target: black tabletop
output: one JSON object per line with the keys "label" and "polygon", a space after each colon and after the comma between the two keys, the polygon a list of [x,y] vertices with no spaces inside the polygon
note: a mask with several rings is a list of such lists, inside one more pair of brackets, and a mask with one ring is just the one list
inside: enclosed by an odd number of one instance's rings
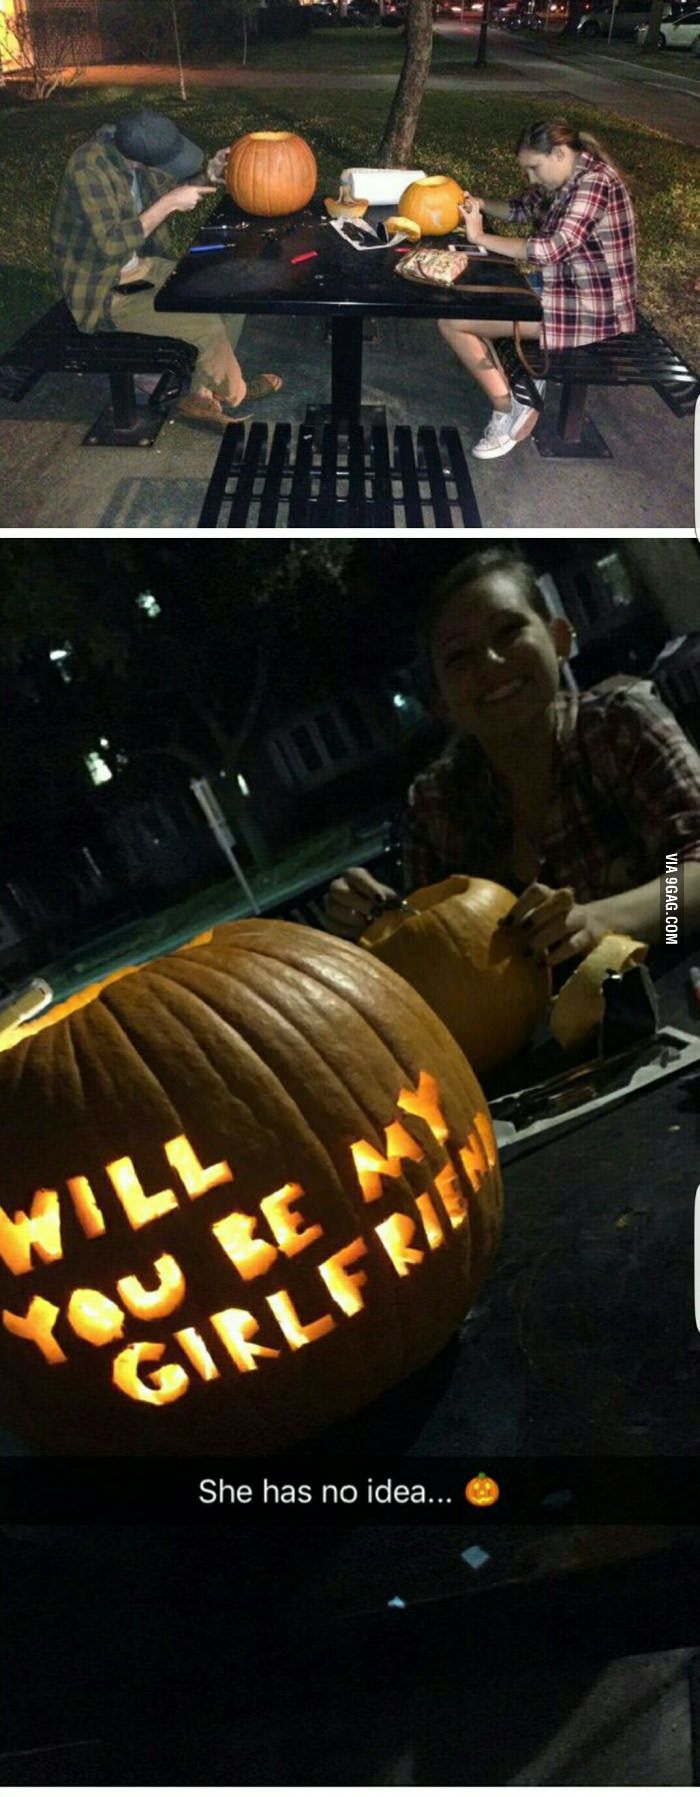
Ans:
{"label": "black tabletop", "polygon": [[[228,197],[217,207],[156,298],[157,311],[271,314],[372,315],[539,320],[541,305],[528,281],[513,264],[474,255],[458,284],[449,290],[419,285],[397,276],[402,251],[391,247],[359,252],[345,243],[328,219],[319,200],[301,212],[272,220],[244,215]],[[366,217],[373,224],[390,216],[392,208],[371,208]],[[423,240],[444,246],[448,239]]]}

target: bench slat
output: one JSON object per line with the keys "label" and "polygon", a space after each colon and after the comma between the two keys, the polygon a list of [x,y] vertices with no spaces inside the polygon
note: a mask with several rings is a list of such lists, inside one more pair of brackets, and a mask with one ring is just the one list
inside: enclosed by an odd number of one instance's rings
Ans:
{"label": "bench slat", "polygon": [[451,511],[436,433],[433,427],[419,427],[418,434],[419,455],[422,455],[428,480],[434,517],[435,527],[450,527],[452,523]]}
{"label": "bench slat", "polygon": [[372,514],[374,526],[394,527],[394,514],[388,434],[385,427],[374,425],[371,431],[371,464],[373,509]]}
{"label": "bench slat", "polygon": [[232,499],[229,520],[229,528],[238,528],[245,525],[251,500],[253,496],[255,481],[264,458],[268,435],[268,428],[266,424],[257,422],[251,425],[242,459],[235,491]]}
{"label": "bench slat", "polygon": [[465,527],[479,527],[481,522],[467,462],[459,433],[455,427],[443,427],[440,433],[440,439],[447,454],[452,477],[456,489],[457,497]]}
{"label": "bench slat", "polygon": [[423,527],[425,523],[414,449],[410,427],[398,426],[395,432],[395,452],[401,478],[406,527]]}
{"label": "bench slat", "polygon": [[277,514],[281,500],[281,492],[287,464],[291,439],[291,424],[277,424],[274,429],[271,449],[260,502],[258,518],[258,528],[265,528],[275,526],[277,519]]}
{"label": "bench slat", "polygon": [[365,481],[364,444],[364,433],[360,425],[352,425],[348,433],[348,509],[347,524],[353,527],[365,527],[367,523],[367,505]]}
{"label": "bench slat", "polygon": [[223,436],[198,523],[201,528],[215,527],[219,521],[219,515],[226,496],[226,484],[236,457],[236,449],[242,450],[245,429],[241,423],[230,423]]}
{"label": "bench slat", "polygon": [[317,504],[319,515],[329,527],[335,526],[338,503],[337,494],[339,444],[338,439],[338,428],[329,423],[323,426],[320,475]]}
{"label": "bench slat", "polygon": [[289,505],[289,524],[295,526],[307,526],[313,521],[310,516],[311,476],[313,457],[313,434],[307,427],[302,425],[298,431],[296,456],[294,462]]}

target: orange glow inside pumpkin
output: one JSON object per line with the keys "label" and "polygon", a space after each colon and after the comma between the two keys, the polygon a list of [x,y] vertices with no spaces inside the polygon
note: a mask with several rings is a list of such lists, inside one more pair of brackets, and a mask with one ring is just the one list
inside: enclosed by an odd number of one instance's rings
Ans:
{"label": "orange glow inside pumpkin", "polygon": [[153,1406],[164,1406],[182,1397],[189,1387],[189,1379],[183,1368],[175,1364],[169,1364],[149,1374],[149,1385],[142,1380],[139,1373],[139,1367],[142,1362],[159,1362],[165,1351],[164,1343],[133,1343],[116,1357],[113,1368],[113,1383],[126,1395]]}
{"label": "orange glow inside pumpkin", "polygon": [[117,1291],[131,1313],[141,1320],[149,1320],[167,1316],[179,1306],[185,1298],[186,1284],[184,1276],[176,1260],[170,1254],[164,1254],[154,1263],[158,1282],[154,1290],[146,1289],[136,1276],[127,1276],[117,1282]]}
{"label": "orange glow inside pumpkin", "polygon": [[[357,1265],[378,1243],[399,1278],[406,1278],[445,1243],[450,1231],[463,1227],[469,1216],[469,1196],[497,1165],[495,1144],[488,1115],[478,1112],[467,1144],[447,1151],[442,1167],[431,1175],[432,1186],[352,1240],[337,1247],[312,1269],[338,1316],[324,1307],[320,1289],[317,1315],[300,1317],[294,1297],[284,1288],[264,1296],[265,1317],[293,1353],[311,1345],[363,1311],[369,1301],[370,1271]],[[287,1259],[305,1253],[326,1231],[299,1207],[308,1203],[302,1185],[290,1181],[260,1199],[255,1212],[233,1212],[209,1226],[240,1279],[251,1283],[266,1273],[282,1253]],[[63,1258],[59,1191],[42,1187],[34,1194],[29,1213],[17,1212],[13,1220],[0,1208],[0,1255],[13,1275],[33,1272],[32,1252],[40,1263]],[[114,1386],[128,1398],[157,1407],[177,1401],[190,1389],[190,1377],[181,1364],[161,1363],[166,1342],[127,1342],[113,1360],[112,1375]],[[425,1150],[396,1118],[383,1131],[386,1154],[365,1140],[348,1144],[349,1159],[365,1204],[372,1205],[385,1196],[382,1181],[404,1178],[403,1162],[424,1162]],[[164,1318],[181,1308],[187,1289],[186,1274],[171,1254],[154,1260],[155,1286],[146,1285],[133,1273],[116,1281],[116,1291],[128,1311],[141,1322]],[[256,1372],[262,1360],[278,1360],[284,1348],[260,1339],[261,1320],[249,1310],[231,1305],[207,1319],[237,1372]],[[77,1336],[99,1350],[124,1337],[125,1313],[109,1294],[82,1286],[70,1295],[64,1317]],[[151,1225],[182,1202],[170,1188],[146,1195],[131,1157],[121,1155],[103,1169],[128,1222],[135,1231]],[[2,1322],[9,1333],[35,1345],[49,1366],[65,1363],[68,1357],[54,1332],[61,1316],[59,1307],[34,1294],[23,1317],[3,1310]],[[187,1199],[204,1198],[209,1191],[235,1178],[227,1160],[204,1167],[184,1134],[162,1145],[165,1159],[180,1179]],[[422,1120],[445,1152],[449,1136],[435,1079],[422,1070],[416,1089],[402,1088],[397,1108]],[[109,1227],[86,1176],[76,1175],[65,1182],[74,1213],[88,1240]],[[202,1382],[218,1379],[221,1370],[200,1329],[189,1326],[175,1330],[172,1339]],[[266,1226],[272,1239],[256,1232]]]}
{"label": "orange glow inside pumpkin", "polygon": [[78,1289],[72,1293],[68,1308],[68,1320],[75,1333],[84,1340],[96,1346],[101,1346],[122,1337],[124,1326],[124,1313],[116,1303],[99,1291],[90,1289]]}

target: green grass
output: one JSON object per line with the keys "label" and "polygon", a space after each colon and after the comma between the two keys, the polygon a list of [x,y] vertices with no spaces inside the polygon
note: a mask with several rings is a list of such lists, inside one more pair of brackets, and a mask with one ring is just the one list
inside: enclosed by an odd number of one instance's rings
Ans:
{"label": "green grass", "polygon": [[[4,181],[4,201],[0,223],[0,310],[3,347],[56,296],[48,250],[49,220],[63,165],[74,148],[136,96],[128,87],[67,92],[42,105],[7,104],[0,114],[0,143]],[[641,306],[681,350],[696,360],[700,355],[700,310],[694,286],[700,261],[700,152],[596,107],[576,103],[567,109],[572,122],[599,135],[629,176],[636,200],[640,239]],[[367,165],[374,157],[388,107],[389,94],[344,90],[198,90],[186,106],[169,89],[138,87],[138,103],[166,109],[209,151],[254,127],[294,127],[311,140],[318,159],[320,192],[336,191],[339,171],[349,164]],[[491,96],[469,92],[466,80],[463,93],[430,93],[425,97],[415,147],[416,162],[434,172],[445,168],[476,192],[502,196],[518,186],[511,145],[533,114],[532,98],[499,93],[496,106]],[[198,228],[192,214],[176,219],[174,233],[177,250],[182,250]]]}
{"label": "green grass", "polygon": [[[395,28],[332,27],[314,27],[307,37],[285,41],[253,40],[249,47],[248,65],[251,69],[300,70],[311,73],[358,71],[369,73],[399,73],[403,61],[405,42],[403,33]],[[459,39],[434,35],[431,67],[435,73],[461,75],[473,65],[476,52],[477,34],[473,31]],[[490,39],[489,65],[495,70],[495,37]]]}

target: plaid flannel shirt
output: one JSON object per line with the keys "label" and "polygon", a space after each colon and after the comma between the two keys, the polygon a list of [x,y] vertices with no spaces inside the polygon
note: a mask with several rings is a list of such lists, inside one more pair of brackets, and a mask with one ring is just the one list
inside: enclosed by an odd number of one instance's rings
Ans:
{"label": "plaid flannel shirt", "polygon": [[[110,296],[124,266],[135,255],[170,255],[171,245],[167,225],[162,225],[146,240],[132,191],[130,166],[112,142],[113,128],[107,127],[94,139],[80,146],[70,158],[60,186],[50,230],[50,243],[57,279],[66,302],[79,329],[90,332],[111,328]],[[176,184],[161,169],[139,169],[139,184],[145,209]]]}
{"label": "plaid flannel shirt", "polygon": [[[700,861],[700,756],[648,682],[618,681],[579,695],[560,693],[555,702],[555,730],[551,796],[542,844],[539,878],[551,887],[571,886],[580,904],[628,890],[663,874],[666,853],[676,852],[680,861]],[[457,872],[492,879],[512,890],[523,888],[512,872],[513,821],[509,789],[472,739],[456,741],[412,783],[403,833],[404,880],[407,892]]]}
{"label": "plaid flannel shirt", "polygon": [[534,233],[527,238],[526,254],[543,278],[541,297],[547,347],[561,349],[609,338],[636,329],[636,237],[634,213],[630,197],[619,176],[608,164],[584,150],[569,181],[555,193],[549,206],[543,189],[535,187],[510,201],[510,221]]}

